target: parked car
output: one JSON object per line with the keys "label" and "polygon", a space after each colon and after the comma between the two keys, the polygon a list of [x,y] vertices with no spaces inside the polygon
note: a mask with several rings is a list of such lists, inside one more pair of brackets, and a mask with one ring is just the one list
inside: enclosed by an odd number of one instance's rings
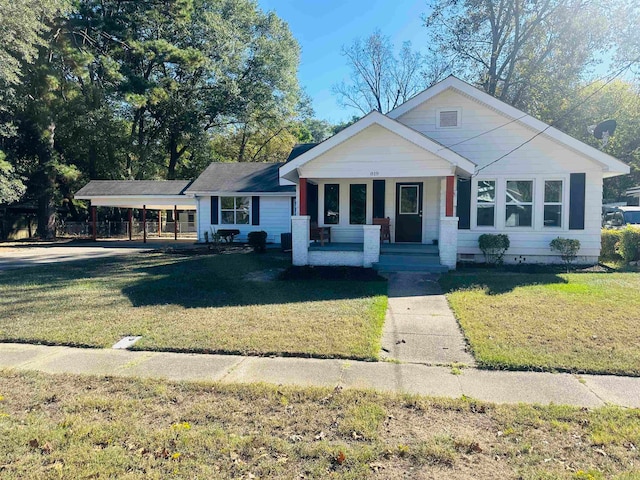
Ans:
{"label": "parked car", "polygon": [[603,207],[602,216],[602,224],[603,228],[620,228],[628,224],[635,225],[640,225],[640,206],[619,206],[615,207]]}

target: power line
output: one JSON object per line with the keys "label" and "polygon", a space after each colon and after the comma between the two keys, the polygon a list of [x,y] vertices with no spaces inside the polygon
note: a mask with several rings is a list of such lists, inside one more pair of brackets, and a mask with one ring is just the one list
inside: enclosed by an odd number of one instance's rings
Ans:
{"label": "power line", "polygon": [[[636,62],[640,61],[640,57],[633,60],[624,67],[618,71],[610,73],[606,75],[594,80],[588,84],[583,86],[578,89],[579,92],[584,90],[601,81],[608,79],[606,83],[591,95],[575,106],[566,112],[560,117],[547,126],[543,131],[537,133],[536,135],[504,156],[508,155],[533,139],[545,131],[550,127],[554,125],[581,106],[590,98],[620,75],[626,70],[630,69]],[[513,119],[507,122],[473,136],[449,145],[445,145],[436,151],[448,150],[458,145],[462,144],[498,130],[518,121],[530,115],[526,113],[521,116]],[[505,157],[503,156],[478,170],[474,175],[476,175],[479,171],[496,162]]]}
{"label": "power line", "polygon": [[[640,56],[638,59],[634,60],[615,73],[613,76],[597,89],[583,100],[568,110],[562,115],[530,138],[503,155],[489,163],[478,169],[472,176],[476,176],[483,170],[503,159],[532,141],[553,126],[586,103],[590,99],[598,93],[624,72],[630,68],[635,62],[640,61]],[[594,84],[598,81],[594,81],[589,86]],[[588,87],[586,85],[583,89]]]}

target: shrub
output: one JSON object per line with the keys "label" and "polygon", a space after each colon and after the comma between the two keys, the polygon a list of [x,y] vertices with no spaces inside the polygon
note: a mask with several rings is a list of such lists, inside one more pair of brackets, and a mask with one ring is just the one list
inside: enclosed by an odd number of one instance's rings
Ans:
{"label": "shrub", "polygon": [[266,252],[266,246],[267,232],[263,231],[252,231],[254,232],[249,232],[248,237],[248,242],[251,247],[253,247],[254,252],[258,253],[262,253]]}
{"label": "shrub", "polygon": [[628,225],[620,231],[621,233],[618,250],[624,261],[628,263],[633,261],[637,261],[640,257],[640,228]]}
{"label": "shrub", "polygon": [[561,258],[568,268],[570,264],[574,261],[580,249],[580,241],[576,239],[571,239],[558,237],[550,242],[550,247],[552,251],[555,251],[560,253]]}
{"label": "shrub", "polygon": [[482,234],[478,239],[479,247],[483,253],[487,263],[493,265],[498,265],[502,263],[505,253],[511,245],[508,236],[505,234]]}
{"label": "shrub", "polygon": [[603,259],[613,260],[621,258],[618,252],[619,244],[622,234],[622,230],[604,229],[603,228],[601,236],[601,248],[600,257]]}

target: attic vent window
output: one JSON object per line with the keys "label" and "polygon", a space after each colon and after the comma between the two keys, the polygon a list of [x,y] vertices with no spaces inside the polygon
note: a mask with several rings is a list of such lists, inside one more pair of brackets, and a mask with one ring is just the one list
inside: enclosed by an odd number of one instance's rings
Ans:
{"label": "attic vent window", "polygon": [[460,126],[460,109],[453,109],[439,109],[437,113],[437,124],[438,128],[456,128]]}

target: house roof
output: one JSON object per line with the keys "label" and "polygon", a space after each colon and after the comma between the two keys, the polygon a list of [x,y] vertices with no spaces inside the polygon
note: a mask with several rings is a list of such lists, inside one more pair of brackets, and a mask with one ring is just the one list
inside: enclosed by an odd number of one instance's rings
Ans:
{"label": "house roof", "polygon": [[287,159],[286,162],[287,163],[301,155],[317,145],[319,143],[303,143],[301,144],[297,144],[294,146]]}
{"label": "house roof", "polygon": [[226,163],[214,162],[201,174],[185,192],[187,194],[232,193],[295,193],[295,186],[280,186],[279,181],[278,169],[285,163],[253,163],[249,162],[237,163]]}
{"label": "house roof", "polygon": [[453,89],[511,118],[535,131],[535,135],[540,134],[552,139],[568,147],[601,165],[606,177],[629,173],[630,167],[623,162],[605,153],[578,140],[508,104],[451,75],[451,76],[416,95],[387,114],[391,118],[396,119],[446,90]]}
{"label": "house roof", "polygon": [[473,174],[476,164],[423,134],[407,126],[376,111],[372,111],[367,115],[326,140],[308,149],[283,165],[280,169],[280,176],[284,177],[303,165],[349,139],[370,126],[376,124],[402,137],[429,152],[445,160],[469,174]]}
{"label": "house roof", "polygon": [[164,181],[142,180],[92,180],[75,194],[75,198],[105,196],[130,196],[151,195],[155,196],[162,195],[182,195],[191,182],[190,180],[168,180]]}

